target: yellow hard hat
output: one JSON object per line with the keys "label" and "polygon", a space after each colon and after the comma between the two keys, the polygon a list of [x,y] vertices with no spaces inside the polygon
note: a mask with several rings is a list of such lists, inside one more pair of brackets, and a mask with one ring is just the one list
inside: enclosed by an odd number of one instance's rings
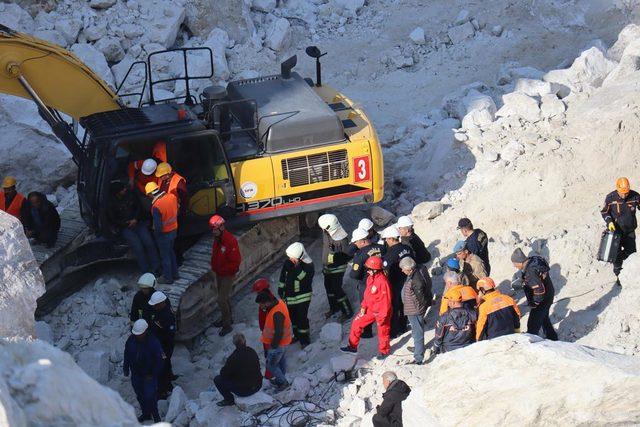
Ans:
{"label": "yellow hard hat", "polygon": [[170,164],[165,162],[163,162],[158,165],[156,169],[155,176],[157,177],[161,177],[172,172],[172,168]]}
{"label": "yellow hard hat", "polygon": [[2,184],[2,188],[7,188],[14,187],[16,184],[17,183],[15,178],[11,176],[7,176],[3,179]]}
{"label": "yellow hard hat", "polygon": [[156,182],[150,182],[145,185],[145,191],[146,195],[149,195],[160,188],[159,187]]}

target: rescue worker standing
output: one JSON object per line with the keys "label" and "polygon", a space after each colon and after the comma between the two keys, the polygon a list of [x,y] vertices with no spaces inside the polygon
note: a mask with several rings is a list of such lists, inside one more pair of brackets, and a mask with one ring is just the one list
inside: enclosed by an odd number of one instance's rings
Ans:
{"label": "rescue worker standing", "polygon": [[390,335],[391,319],[393,310],[392,303],[391,286],[383,270],[383,262],[381,258],[377,256],[372,256],[365,262],[365,266],[368,276],[363,300],[359,312],[353,319],[351,326],[348,345],[341,348],[341,351],[348,353],[356,353],[364,328],[376,321],[378,332],[378,359],[384,359],[390,352]]}
{"label": "rescue worker standing", "polygon": [[292,324],[294,341],[299,341],[303,348],[307,346],[310,342],[310,333],[308,316],[308,312],[312,295],[312,285],[314,273],[314,267],[311,259],[308,255],[302,243],[297,242],[290,245],[286,250],[286,254],[288,258],[284,263],[281,270],[278,288],[278,294],[281,299],[285,301]]}
{"label": "rescue worker standing", "polygon": [[636,252],[636,240],[635,231],[637,227],[636,211],[640,206],[640,194],[630,189],[629,179],[622,177],[617,180],[616,185],[616,190],[608,194],[605,199],[605,204],[601,212],[601,214],[610,231],[619,233],[621,237],[620,244],[620,250],[614,264],[614,273],[616,276],[616,283],[620,285],[618,277],[622,269],[622,265],[625,259],[631,254]]}
{"label": "rescue worker standing", "polygon": [[17,183],[15,178],[11,176],[6,176],[2,182],[2,190],[0,193],[0,209],[22,221],[21,214],[22,207],[26,200],[24,196],[16,190]]}
{"label": "rescue worker standing", "polygon": [[[370,233],[363,229],[358,228],[352,232],[352,244],[356,247],[356,251],[353,256],[352,267],[349,273],[351,278],[356,282],[357,293],[360,303],[362,302],[366,285],[367,276],[366,272],[365,263],[370,257],[375,256],[382,257],[384,247],[376,242],[370,240]],[[372,329],[372,323],[364,328],[361,338],[370,338],[373,336]],[[363,219],[360,223],[364,221]]]}
{"label": "rescue worker standing", "polygon": [[160,422],[157,404],[158,398],[158,381],[163,368],[165,356],[158,340],[153,334],[148,334],[148,323],[143,319],[138,319],[132,327],[132,335],[126,340],[123,363],[123,371],[125,378],[131,374],[131,382],[142,411],[142,415],[138,417],[138,421],[152,420],[156,422]]}
{"label": "rescue worker standing", "polygon": [[153,222],[153,230],[155,239],[159,249],[161,259],[163,280],[157,282],[161,284],[172,284],[174,280],[179,280],[177,262],[174,247],[174,243],[177,236],[178,224],[178,220],[177,216],[178,212],[177,199],[173,195],[161,191],[156,183],[152,182],[147,184],[145,188],[146,194],[152,200],[151,207],[151,214]]}
{"label": "rescue worker standing", "polygon": [[211,269],[215,275],[218,294],[218,303],[221,313],[221,320],[214,322],[214,326],[223,328],[219,331],[219,336],[224,336],[232,331],[232,310],[230,299],[232,289],[235,277],[239,270],[242,258],[237,240],[225,227],[225,220],[219,215],[213,215],[208,222],[214,236],[213,243],[211,261]]}
{"label": "rescue worker standing", "polygon": [[349,319],[353,314],[353,310],[350,302],[343,289],[343,280],[350,258],[348,236],[335,215],[331,214],[324,214],[319,217],[318,224],[323,231],[323,266],[324,284],[329,305],[329,311],[326,317],[328,318],[339,311],[342,312],[343,319]]}
{"label": "rescue worker standing", "polygon": [[54,246],[57,239],[61,224],[59,215],[53,204],[47,199],[45,195],[39,192],[31,192],[28,196],[27,201],[22,205],[21,217],[26,236],[35,239],[36,243],[43,244],[50,249]]}
{"label": "rescue worker standing", "polygon": [[488,275],[484,265],[484,263],[480,257],[470,252],[466,245],[465,241],[459,240],[454,247],[454,252],[460,264],[461,275],[462,283],[471,286],[475,289],[477,281],[481,278],[487,277]]}
{"label": "rescue worker standing", "polygon": [[[275,298],[273,294],[270,289],[270,284],[268,280],[264,278],[258,278],[252,286],[252,291],[257,294],[261,292],[264,292]],[[266,321],[267,313],[259,304],[258,309],[258,313],[259,327],[261,332],[263,332],[265,323]],[[265,370],[264,378],[269,380],[273,377],[267,367]],[[263,343],[265,359],[267,354],[267,345]]]}
{"label": "rescue worker standing", "polygon": [[169,163],[163,162],[158,165],[155,172],[155,175],[158,179],[158,184],[161,190],[167,193],[173,194],[178,199],[179,207],[179,214],[181,217],[186,214],[189,200],[186,183],[186,179],[173,170]]}
{"label": "rescue worker standing", "polygon": [[143,319],[150,323],[153,316],[152,310],[149,304],[150,297],[155,291],[156,279],[154,275],[150,273],[144,273],[138,280],[139,291],[133,297],[130,313],[130,319],[132,323],[139,319]]}
{"label": "rescue worker standing", "polygon": [[467,346],[475,341],[475,328],[477,317],[476,311],[463,306],[463,296],[460,289],[452,288],[447,293],[447,302],[448,308],[444,313],[439,316],[435,326],[434,351],[436,354],[450,351]]}
{"label": "rescue worker standing", "polygon": [[545,337],[550,340],[557,341],[558,337],[549,317],[549,313],[554,297],[555,290],[549,275],[550,268],[546,260],[539,256],[535,255],[526,257],[521,249],[517,248],[513,253],[511,257],[511,261],[516,268],[521,271],[525,294],[528,304],[531,308],[529,315],[527,326],[527,333],[540,335],[540,329],[543,329]]}
{"label": "rescue worker standing", "polygon": [[393,314],[391,322],[391,337],[394,338],[403,333],[407,330],[407,319],[404,315],[401,293],[402,288],[406,279],[406,276],[399,267],[399,263],[402,258],[415,256],[411,247],[400,242],[400,232],[396,226],[392,225],[383,230],[380,236],[384,239],[387,249],[383,257],[384,263],[384,267],[387,272],[392,291],[393,310]]}
{"label": "rescue worker standing", "polygon": [[400,233],[402,243],[411,247],[414,253],[415,258],[414,259],[417,264],[425,264],[431,260],[431,256],[422,240],[414,231],[413,226],[413,222],[409,216],[400,216],[396,224]]}
{"label": "rescue worker standing", "polygon": [[286,348],[292,341],[292,332],[291,319],[285,302],[266,292],[260,292],[256,298],[256,302],[260,304],[260,309],[267,313],[265,324],[260,341],[267,347],[266,367],[274,375],[274,379],[271,380],[277,390],[283,390],[290,385],[286,378]]}
{"label": "rescue worker standing", "polygon": [[158,388],[159,398],[163,399],[167,398],[173,387],[171,383],[173,379],[173,374],[171,360],[175,344],[174,340],[176,331],[176,319],[166,295],[163,292],[157,291],[152,294],[148,304],[153,308],[153,319],[150,325],[152,332],[160,342],[164,353],[166,357],[162,372],[159,381]]}
{"label": "rescue worker standing", "polygon": [[411,257],[406,257],[401,260],[399,265],[403,272],[407,277],[401,292],[404,308],[404,313],[407,317],[411,326],[412,338],[414,342],[414,364],[422,364],[424,355],[424,316],[428,308],[432,305],[433,295],[431,291],[432,285],[431,280],[426,266],[417,264]]}
{"label": "rescue worker standing", "polygon": [[496,288],[495,282],[490,278],[483,278],[478,281],[477,285],[480,298],[483,300],[478,309],[478,319],[476,329],[476,340],[479,341],[519,332],[520,324],[520,311],[515,301],[510,297],[499,292]]}
{"label": "rescue worker standing", "polygon": [[470,219],[466,218],[463,218],[458,221],[458,226],[457,228],[465,238],[466,248],[473,254],[477,255],[483,262],[487,274],[490,274],[491,268],[489,260],[488,244],[489,240],[487,235],[482,229],[474,229],[473,225]]}

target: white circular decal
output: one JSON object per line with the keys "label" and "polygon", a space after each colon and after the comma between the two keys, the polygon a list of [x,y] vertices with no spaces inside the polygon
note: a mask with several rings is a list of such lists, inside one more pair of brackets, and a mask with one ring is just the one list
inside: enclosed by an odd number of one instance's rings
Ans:
{"label": "white circular decal", "polygon": [[240,190],[241,196],[246,199],[250,199],[256,196],[258,189],[257,185],[253,182],[249,181],[242,184]]}

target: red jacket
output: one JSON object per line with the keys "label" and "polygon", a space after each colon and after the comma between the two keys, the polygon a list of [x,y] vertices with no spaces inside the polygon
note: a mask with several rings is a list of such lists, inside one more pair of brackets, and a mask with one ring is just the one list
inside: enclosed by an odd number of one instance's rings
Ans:
{"label": "red jacket", "polygon": [[220,237],[214,237],[211,261],[211,268],[213,272],[220,276],[226,277],[235,275],[239,269],[241,261],[241,254],[237,240],[231,233],[226,230],[225,229]]}
{"label": "red jacket", "polygon": [[390,283],[388,279],[384,273],[380,272],[372,276],[367,276],[366,287],[361,305],[361,308],[365,309],[365,312],[371,313],[377,316],[390,317],[392,312],[392,297]]}

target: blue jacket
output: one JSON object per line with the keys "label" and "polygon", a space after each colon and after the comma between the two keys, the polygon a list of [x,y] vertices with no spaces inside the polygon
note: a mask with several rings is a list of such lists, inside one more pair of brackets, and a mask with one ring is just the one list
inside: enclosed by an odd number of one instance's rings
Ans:
{"label": "blue jacket", "polygon": [[131,335],[128,339],[125,345],[124,358],[123,366],[125,375],[129,374],[130,371],[133,376],[145,376],[152,375],[155,379],[159,378],[164,366],[165,355],[157,338],[151,334],[148,333],[142,341],[137,340],[135,336]]}

